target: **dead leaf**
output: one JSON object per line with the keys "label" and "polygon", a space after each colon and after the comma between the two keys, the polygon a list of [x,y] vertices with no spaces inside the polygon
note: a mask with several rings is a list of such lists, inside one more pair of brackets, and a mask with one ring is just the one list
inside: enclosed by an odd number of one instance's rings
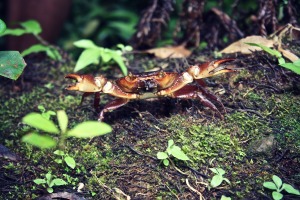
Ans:
{"label": "dead leaf", "polygon": [[244,43],[253,43],[260,44],[267,47],[273,48],[277,48],[278,51],[286,58],[293,62],[299,59],[300,58],[290,51],[282,48],[282,42],[283,38],[286,38],[290,40],[298,40],[300,36],[300,29],[295,27],[290,24],[288,24],[281,29],[270,35],[270,39],[265,38],[261,36],[249,36],[233,43],[221,51],[219,52],[222,53],[228,54],[232,53],[236,53],[239,52],[243,54],[250,54],[255,51],[262,51],[261,47],[251,46]]}
{"label": "dead leaf", "polygon": [[235,53],[239,52],[243,54],[250,54],[255,51],[261,51],[262,49],[260,47],[252,46],[244,43],[254,43],[261,44],[268,47],[273,47],[275,41],[267,39],[261,36],[253,35],[254,36],[249,36],[233,43],[221,51],[219,52],[222,53],[228,54],[231,53]]}
{"label": "dead leaf", "polygon": [[165,58],[185,58],[191,55],[191,51],[190,51],[187,49],[182,45],[179,46],[167,47],[166,47],[157,48],[146,50],[144,52],[152,54],[156,55],[154,56],[156,57],[164,59]]}

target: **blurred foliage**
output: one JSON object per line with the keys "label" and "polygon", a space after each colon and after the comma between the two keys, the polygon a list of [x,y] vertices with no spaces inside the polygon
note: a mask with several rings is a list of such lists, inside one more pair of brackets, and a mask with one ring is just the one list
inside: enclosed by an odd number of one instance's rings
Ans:
{"label": "blurred foliage", "polygon": [[134,28],[139,19],[139,16],[146,2],[140,1],[133,1],[121,0],[113,1],[93,0],[89,1],[73,0],[71,12],[69,19],[65,24],[64,37],[60,39],[60,44],[66,49],[74,48],[73,42],[83,38],[92,40],[97,44],[105,47],[109,47],[114,44],[119,43],[127,43],[131,36],[135,32]]}

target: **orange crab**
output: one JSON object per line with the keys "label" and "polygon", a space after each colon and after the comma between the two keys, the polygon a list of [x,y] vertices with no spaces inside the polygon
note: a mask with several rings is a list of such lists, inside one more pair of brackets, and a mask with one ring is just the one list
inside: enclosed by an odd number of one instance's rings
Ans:
{"label": "orange crab", "polygon": [[[84,92],[81,103],[83,101],[84,97],[95,92],[94,108],[98,106],[100,99],[100,93],[105,93],[117,97],[116,99],[106,104],[101,112],[100,112],[98,120],[102,121],[104,117],[104,113],[110,111],[114,110],[126,104],[131,100],[138,99],[143,99],[167,97],[189,99],[199,99],[203,104],[216,112],[222,117],[222,116],[217,108],[209,99],[216,101],[222,106],[223,110],[225,110],[223,105],[217,96],[213,95],[204,88],[202,79],[220,74],[234,71],[234,65],[230,62],[235,59],[222,59],[198,65],[192,65],[184,73],[158,71],[138,74],[131,74],[113,81],[108,80],[102,76],[95,77],[88,75],[68,74],[65,78],[76,80],[76,83],[71,85],[66,88],[68,90],[74,90]],[[200,84],[197,85],[190,85],[194,80]]]}

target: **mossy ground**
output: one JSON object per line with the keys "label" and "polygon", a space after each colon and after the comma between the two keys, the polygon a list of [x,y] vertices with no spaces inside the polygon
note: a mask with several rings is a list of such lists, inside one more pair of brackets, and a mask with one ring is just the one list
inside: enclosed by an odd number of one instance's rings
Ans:
{"label": "mossy ground", "polygon": [[[219,199],[223,195],[237,199],[264,199],[271,196],[271,192],[262,186],[264,181],[270,181],[273,174],[278,175],[285,182],[300,188],[300,169],[299,165],[300,145],[300,100],[297,81],[299,77],[276,66],[265,67],[249,58],[240,58],[247,65],[242,65],[243,70],[235,73],[222,75],[208,79],[209,89],[218,95],[226,107],[227,112],[224,121],[217,117],[214,112],[203,106],[195,100],[162,99],[155,101],[135,101],[107,115],[105,120],[113,127],[113,132],[104,136],[91,139],[68,139],[65,144],[65,151],[76,160],[77,166],[73,171],[67,165],[54,162],[57,156],[53,154],[54,149],[48,150],[40,150],[20,141],[28,128],[21,121],[22,117],[31,112],[40,112],[37,105],[42,105],[48,110],[56,111],[62,109],[66,110],[69,118],[69,128],[85,120],[96,120],[97,116],[93,108],[92,98],[88,98],[79,108],[80,94],[76,92],[68,92],[63,89],[68,83],[63,78],[72,68],[63,66],[49,67],[49,63],[43,64],[35,63],[31,66],[36,68],[48,66],[46,70],[36,70],[24,69],[32,72],[24,75],[23,85],[27,87],[21,91],[13,92],[12,82],[2,82],[0,105],[1,135],[1,143],[23,159],[15,162],[1,159],[0,199],[31,199],[47,193],[44,187],[34,184],[34,179],[43,177],[48,172],[69,182],[67,186],[54,187],[54,192],[65,191],[72,193],[76,192],[78,183],[84,183],[83,193],[79,194],[91,199],[125,199],[126,197],[122,192],[134,199],[199,199],[198,191],[207,199]],[[176,145],[180,146],[190,159],[187,163],[173,159],[175,166],[164,167],[156,157],[157,152],[166,150],[168,139],[173,139]],[[220,167],[226,171],[225,177],[230,180],[231,185],[224,182],[220,187],[209,190],[207,186],[213,175],[209,168]],[[278,142],[268,152],[256,153],[254,145],[258,139],[273,134]],[[133,71],[138,70],[137,66],[151,65],[154,67],[167,62],[144,59],[132,61]],[[179,60],[169,60],[169,67],[178,68],[183,62]],[[104,96],[101,102],[107,102],[111,97]],[[285,195],[285,197],[292,199],[293,195]],[[188,186],[187,180],[195,190]],[[114,72],[109,72],[109,77]]]}

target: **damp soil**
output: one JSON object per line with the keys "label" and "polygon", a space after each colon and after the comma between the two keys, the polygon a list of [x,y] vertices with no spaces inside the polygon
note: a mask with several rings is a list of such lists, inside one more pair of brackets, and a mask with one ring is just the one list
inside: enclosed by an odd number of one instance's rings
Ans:
{"label": "damp soil", "polygon": [[[97,120],[98,113],[93,109],[93,97],[88,97],[80,107],[81,93],[63,90],[70,82],[64,79],[65,75],[72,72],[73,61],[65,63],[55,63],[44,58],[30,57],[24,74],[17,83],[1,78],[0,118],[1,122],[0,134],[1,145],[5,146],[5,150],[13,156],[0,157],[0,199],[32,199],[44,197],[48,193],[43,185],[36,185],[32,180],[44,177],[49,171],[56,177],[69,181],[67,185],[53,187],[54,192],[63,196],[64,192],[76,195],[76,198],[95,199],[144,199],[220,199],[222,195],[236,199],[272,199],[271,191],[263,187],[263,182],[271,181],[272,175],[276,175],[296,188],[300,188],[300,95],[300,76],[278,66],[275,59],[261,52],[257,52],[252,56],[238,56],[235,62],[238,71],[205,79],[208,90],[220,98],[226,109],[223,120],[213,111],[196,100],[172,99],[167,98],[133,101],[122,107],[105,115],[105,122],[112,126],[113,131],[109,134],[91,139],[68,139],[63,150],[76,160],[77,165],[74,171],[64,164],[55,163],[56,156],[52,153],[55,149],[41,150],[21,142],[21,138],[26,132],[26,126],[20,122],[22,117],[31,112],[41,112],[37,107],[42,104],[45,109],[55,111],[63,109],[69,114],[69,129],[81,122],[89,120]],[[129,55],[128,70],[137,73],[153,69],[160,70],[183,72],[189,65],[215,59],[210,54],[196,51],[189,59],[167,59],[163,60],[140,55]],[[190,160],[183,162],[172,157],[170,166],[166,167],[156,157],[157,152],[165,150],[170,139],[186,153]],[[224,175],[231,183],[224,182],[216,188],[208,187],[214,174],[209,168],[219,168],[226,170]],[[95,75],[101,74],[112,79],[122,77],[118,67],[111,67],[106,70],[93,71]],[[114,97],[101,95],[101,108]],[[284,193],[284,199],[296,199],[294,195]],[[84,184],[83,190],[77,191],[79,182]],[[223,110],[218,103],[212,100],[219,110]],[[264,143],[265,138],[273,138]]]}

